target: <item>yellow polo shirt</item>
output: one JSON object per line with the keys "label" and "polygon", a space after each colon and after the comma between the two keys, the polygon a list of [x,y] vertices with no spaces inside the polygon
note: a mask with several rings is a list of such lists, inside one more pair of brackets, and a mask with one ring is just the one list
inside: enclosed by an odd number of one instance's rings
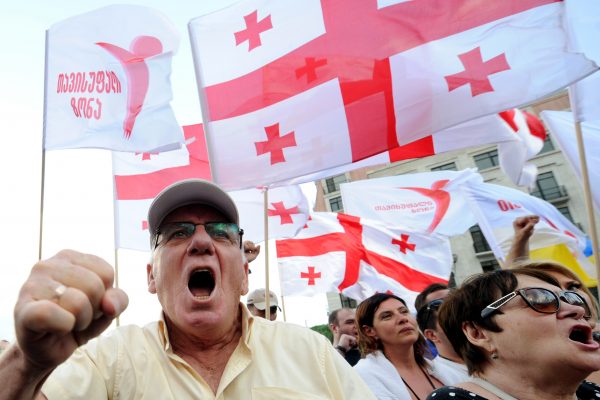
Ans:
{"label": "yellow polo shirt", "polygon": [[108,335],[99,337],[81,347],[64,363],[55,370],[44,384],[42,391],[49,399],[217,399],[221,400],[264,399],[282,400],[291,399],[376,399],[358,375],[323,336],[304,327],[252,317],[244,305],[240,305],[242,309],[242,337],[227,364],[215,395],[201,376],[195,372],[189,364],[172,351],[164,319],[142,327],[128,326],[117,328]]}

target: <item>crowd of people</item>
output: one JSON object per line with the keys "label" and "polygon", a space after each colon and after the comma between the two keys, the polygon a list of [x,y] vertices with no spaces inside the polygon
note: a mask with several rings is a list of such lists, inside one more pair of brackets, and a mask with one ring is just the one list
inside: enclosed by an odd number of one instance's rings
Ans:
{"label": "crowd of people", "polygon": [[344,308],[331,312],[328,320],[334,343],[306,328],[278,321],[279,301],[274,293],[261,289],[248,294],[245,306],[239,299],[248,293],[248,262],[255,258],[261,248],[243,240],[237,208],[230,196],[214,184],[197,178],[175,183],[161,192],[150,205],[148,220],[151,237],[152,257],[146,268],[149,293],[156,294],[163,310],[159,320],[144,326],[122,326],[100,335],[128,305],[127,295],[114,285],[113,267],[98,257],[67,250],[34,265],[20,292],[14,311],[16,343],[2,343],[0,358],[0,399],[123,399],[135,398],[210,399],[479,399],[599,399],[600,345],[594,334],[599,309],[593,296],[572,271],[551,261],[528,261],[527,244],[537,222],[536,216],[517,219],[510,260],[505,269],[472,276],[456,289],[435,283],[424,289],[415,300],[416,316],[404,299],[391,293],[378,293],[362,301],[356,309]]}

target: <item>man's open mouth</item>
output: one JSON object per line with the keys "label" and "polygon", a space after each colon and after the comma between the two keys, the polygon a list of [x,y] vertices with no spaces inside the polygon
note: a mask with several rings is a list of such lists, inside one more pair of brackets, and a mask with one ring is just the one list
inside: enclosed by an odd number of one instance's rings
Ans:
{"label": "man's open mouth", "polygon": [[197,298],[204,299],[209,297],[213,290],[215,286],[215,282],[214,277],[212,273],[209,269],[201,269],[193,272],[190,277],[188,283],[188,287],[193,296]]}

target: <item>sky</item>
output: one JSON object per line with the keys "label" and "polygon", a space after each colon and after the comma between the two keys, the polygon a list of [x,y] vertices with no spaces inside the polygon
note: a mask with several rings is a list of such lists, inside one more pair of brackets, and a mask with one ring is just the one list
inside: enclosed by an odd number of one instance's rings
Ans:
{"label": "sky", "polygon": [[[66,248],[97,255],[115,266],[113,210],[113,188],[110,151],[88,149],[47,151],[44,163],[42,148],[45,32],[51,25],[64,19],[112,4],[106,1],[93,0],[65,1],[35,1],[5,2],[0,7],[0,43],[2,54],[0,61],[0,133],[2,140],[0,156],[0,180],[2,187],[0,198],[0,339],[14,340],[13,310],[21,286],[38,259],[42,182],[44,189],[42,260]],[[154,0],[140,1],[129,0],[128,4],[139,4],[154,8],[167,16],[179,30],[181,37],[180,48],[173,61],[172,81],[174,98],[172,105],[179,123],[184,125],[202,122],[187,28],[190,19],[217,10],[235,2],[231,0],[163,1]],[[121,324],[143,324],[153,321],[159,316],[160,308],[156,298],[146,291],[146,265],[150,253],[118,250],[119,285],[130,296],[130,306],[119,319]],[[287,321],[308,326],[326,323],[326,301],[323,295],[310,298],[302,297],[285,298]],[[251,265],[250,290],[264,286],[264,244],[262,254]],[[270,249],[270,287],[280,294],[274,247],[272,243]]]}

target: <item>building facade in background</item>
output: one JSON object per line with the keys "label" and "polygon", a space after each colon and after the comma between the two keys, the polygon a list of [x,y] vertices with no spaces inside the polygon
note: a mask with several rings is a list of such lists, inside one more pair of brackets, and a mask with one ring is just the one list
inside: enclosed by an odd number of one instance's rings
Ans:
{"label": "building facade in background", "polygon": [[[315,211],[344,212],[340,190],[340,184],[351,181],[422,172],[446,170],[460,170],[476,167],[486,182],[503,185],[526,191],[551,203],[565,216],[580,227],[584,232],[589,233],[589,227],[583,191],[579,181],[568,162],[548,132],[547,137],[541,152],[530,161],[538,166],[538,174],[535,186],[530,192],[527,188],[515,186],[500,170],[496,145],[489,145],[445,153],[429,157],[402,161],[390,164],[365,168],[316,182],[317,188],[317,198]],[[472,274],[493,270],[500,267],[477,224],[463,235],[450,238],[454,259],[454,263],[451,283],[459,283]],[[537,115],[544,110],[555,110],[560,111],[569,110],[569,100],[566,91],[538,102],[524,109]],[[332,292],[328,297],[329,310],[356,304],[353,300]]]}

